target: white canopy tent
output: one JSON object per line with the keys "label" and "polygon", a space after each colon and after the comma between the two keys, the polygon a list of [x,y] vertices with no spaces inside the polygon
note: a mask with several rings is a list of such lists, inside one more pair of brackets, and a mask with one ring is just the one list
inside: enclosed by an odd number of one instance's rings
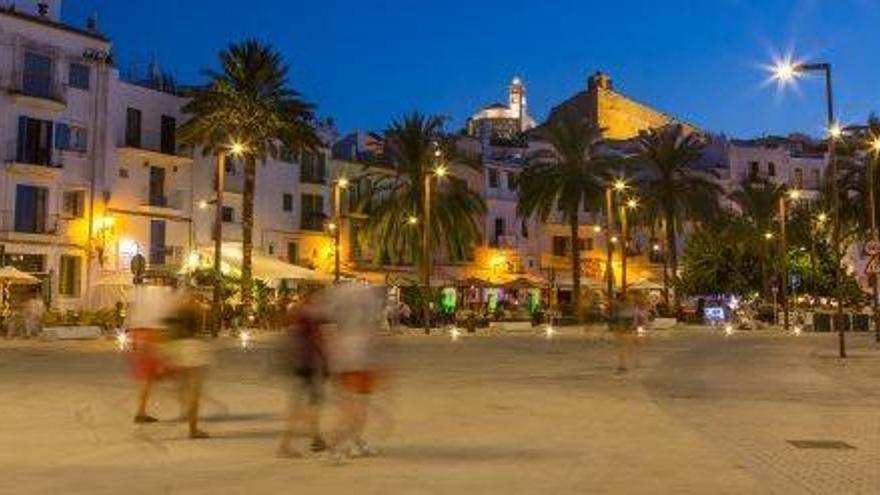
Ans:
{"label": "white canopy tent", "polygon": [[[254,278],[270,282],[276,282],[283,280],[328,281],[332,279],[331,275],[288,263],[272,257],[254,252],[252,258],[252,272]],[[241,245],[236,243],[224,243],[221,247],[221,262],[230,268],[240,271],[243,257]],[[214,251],[213,247],[203,247],[199,251],[202,266],[213,266]]]}

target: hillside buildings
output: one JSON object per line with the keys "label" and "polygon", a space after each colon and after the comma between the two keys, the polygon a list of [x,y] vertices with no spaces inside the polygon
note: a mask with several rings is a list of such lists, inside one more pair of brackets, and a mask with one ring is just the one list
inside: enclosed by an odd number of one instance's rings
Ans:
{"label": "hillside buildings", "polygon": [[[44,282],[39,292],[58,309],[79,309],[94,303],[95,290],[112,274],[130,273],[133,258],[141,255],[147,263],[147,284],[174,284],[182,264],[211,248],[215,230],[216,158],[180,147],[175,133],[186,118],[181,110],[186,101],[172,82],[154,67],[140,73],[119,70],[111,56],[112,46],[93,20],[81,29],[60,22],[61,1],[0,0],[0,253],[0,261],[36,275]],[[462,167],[456,170],[486,201],[482,243],[455,260],[438,252],[435,278],[443,283],[471,278],[501,284],[521,277],[555,286],[564,300],[571,288],[570,252],[581,250],[586,287],[597,288],[606,269],[604,253],[606,242],[618,242],[597,215],[583,211],[577,240],[555,213],[546,222],[517,215],[517,181],[531,153],[542,147],[541,128],[567,116],[587,119],[604,129],[607,140],[624,143],[648,128],[676,122],[697,131],[693,125],[631,98],[615,88],[610,76],[599,71],[588,78],[584,89],[553,108],[546,122],[538,123],[528,110],[526,82],[517,77],[507,86],[507,100],[475,111],[456,140],[461,151],[482,163],[478,170]],[[326,146],[316,151],[292,152],[258,167],[254,234],[255,254],[331,273],[335,249],[327,224],[331,218],[342,218],[339,250],[344,274],[382,283],[414,276],[413,266],[385,266],[374,249],[358,240],[363,219],[350,214],[359,194],[359,179],[365,172],[392,173],[384,162],[381,135],[359,132],[340,137],[328,122],[318,129]],[[746,141],[714,138],[706,167],[715,169],[728,189],[747,177],[766,177],[800,189],[818,189],[825,158],[822,150],[806,140],[768,138]],[[241,242],[242,164],[230,159],[224,169],[223,241],[231,246]],[[662,279],[662,246],[647,233],[639,233],[627,247],[631,282]],[[336,211],[332,195],[334,180],[344,175],[353,182]]]}

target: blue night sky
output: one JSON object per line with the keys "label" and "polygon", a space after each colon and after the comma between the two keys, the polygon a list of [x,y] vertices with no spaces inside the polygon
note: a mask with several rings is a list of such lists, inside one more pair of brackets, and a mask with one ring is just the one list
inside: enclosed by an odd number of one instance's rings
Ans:
{"label": "blue night sky", "polygon": [[112,0],[67,0],[63,16],[68,23],[83,25],[88,14],[98,12],[100,29],[112,38],[121,67],[147,63],[154,57],[182,83],[201,82],[200,69],[215,63],[217,51],[231,41],[251,36],[274,43],[292,67],[292,85],[317,104],[320,117],[333,117],[341,130],[385,128],[391,119],[413,110],[450,115],[453,126],[460,126],[472,111],[493,101],[505,101],[507,83],[516,74],[527,83],[531,114],[542,121],[551,107],[584,87],[587,75],[600,68],[611,75],[617,88],[630,96],[710,130],[741,137],[796,131],[821,134],[824,112],[821,80],[804,79],[797,89],[778,94],[774,85],[762,87],[766,74],[760,65],[785,52],[833,62],[836,99],[841,123],[861,122],[871,110],[880,111],[880,33],[880,2],[872,0],[642,0],[530,0],[361,1],[329,0],[156,0],[139,2]]}

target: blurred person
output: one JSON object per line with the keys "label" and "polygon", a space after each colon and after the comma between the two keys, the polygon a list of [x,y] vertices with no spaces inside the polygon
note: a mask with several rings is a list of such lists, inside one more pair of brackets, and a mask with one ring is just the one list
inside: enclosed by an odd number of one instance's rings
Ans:
{"label": "blurred person", "polygon": [[297,457],[302,455],[291,447],[294,436],[301,433],[311,439],[310,451],[320,452],[326,449],[326,444],[320,433],[319,424],[320,407],[324,400],[325,384],[328,373],[328,364],[326,343],[322,328],[326,320],[316,300],[318,292],[314,292],[296,307],[290,298],[282,302],[282,323],[288,333],[285,359],[289,364],[297,383],[290,399],[289,411],[286,428],[282,435],[278,451],[278,457]]}
{"label": "blurred person", "polygon": [[131,350],[130,357],[132,376],[139,384],[136,412],[134,418],[134,423],[153,423],[159,420],[146,412],[155,381],[167,375],[168,369],[162,359],[159,347],[162,337],[162,331],[165,325],[163,319],[169,310],[171,293],[168,289],[161,287],[151,287],[139,285],[134,288],[131,297],[131,307],[128,313],[128,334],[131,340]]}
{"label": "blurred person", "polygon": [[32,294],[24,304],[22,311],[23,338],[37,337],[41,330],[42,323],[46,310],[42,297],[38,294]]}
{"label": "blurred person", "polygon": [[331,368],[337,381],[340,394],[338,403],[340,414],[336,427],[328,437],[328,459],[335,463],[344,462],[346,456],[358,457],[377,454],[364,439],[364,433],[367,422],[371,396],[377,389],[380,377],[381,358],[379,354],[378,334],[382,324],[384,301],[380,289],[360,284],[348,284],[334,287],[326,292],[323,303],[326,313],[337,326],[331,342]]}
{"label": "blurred person", "polygon": [[195,293],[186,292],[177,298],[177,302],[165,319],[167,340],[163,351],[169,367],[173,368],[175,375],[179,378],[182,408],[189,426],[189,437],[193,439],[203,439],[211,437],[208,433],[200,429],[198,425],[201,396],[206,373],[212,361],[210,346],[198,337],[202,311]]}
{"label": "blurred person", "polygon": [[611,320],[609,322],[609,327],[615,338],[617,351],[617,373],[627,373],[633,357],[633,350],[638,334],[638,326],[644,323],[644,319],[638,306],[632,297],[622,293],[618,293],[613,307]]}

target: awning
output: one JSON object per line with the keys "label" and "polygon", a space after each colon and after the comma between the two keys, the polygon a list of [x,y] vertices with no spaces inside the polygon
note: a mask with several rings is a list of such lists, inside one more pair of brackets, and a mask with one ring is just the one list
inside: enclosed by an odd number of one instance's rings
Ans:
{"label": "awning", "polygon": [[[269,256],[254,252],[252,256],[252,273],[254,278],[266,281],[293,280],[328,281],[332,279],[330,275],[296,265],[291,264]],[[243,256],[241,244],[235,243],[224,243],[221,247],[221,263],[235,270],[240,271]],[[204,247],[199,250],[202,266],[212,266],[214,255],[214,247]]]}
{"label": "awning", "polygon": [[639,291],[658,291],[663,289],[663,285],[653,281],[645,279],[635,283],[628,286],[629,289]]}

